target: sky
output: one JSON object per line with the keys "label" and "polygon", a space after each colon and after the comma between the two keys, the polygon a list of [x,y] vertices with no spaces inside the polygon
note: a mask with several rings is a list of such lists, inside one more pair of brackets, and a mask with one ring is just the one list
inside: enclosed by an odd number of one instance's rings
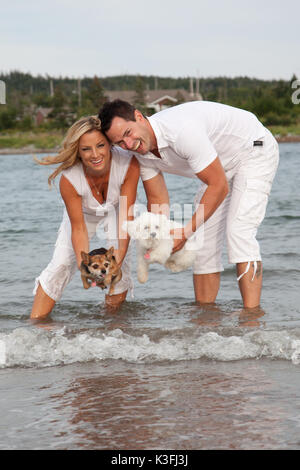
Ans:
{"label": "sky", "polygon": [[300,79],[300,0],[294,0],[147,0],[89,0],[85,2],[81,0],[0,0],[0,71],[5,73],[14,70],[45,76],[78,78],[95,76],[102,77],[127,74],[154,75],[165,77],[208,77],[225,76],[229,77],[244,76],[266,79],[290,79],[294,73]]}

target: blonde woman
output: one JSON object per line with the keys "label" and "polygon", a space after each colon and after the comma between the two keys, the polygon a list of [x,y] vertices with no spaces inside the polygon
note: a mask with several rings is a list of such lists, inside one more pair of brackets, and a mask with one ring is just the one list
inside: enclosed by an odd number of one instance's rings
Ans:
{"label": "blonde woman", "polygon": [[[89,242],[95,234],[100,223],[107,231],[112,232],[110,225],[115,224],[115,235],[108,234],[108,245],[115,245],[117,261],[122,268],[123,277],[116,285],[113,295],[105,297],[106,305],[117,307],[124,301],[128,290],[132,285],[128,255],[129,237],[121,230],[122,222],[134,218],[130,213],[130,209],[135,201],[140,170],[138,162],[132,154],[117,147],[112,147],[101,131],[101,122],[95,115],[82,118],[73,124],[67,133],[61,150],[56,157],[46,157],[38,162],[43,165],[60,164],[47,180],[50,186],[57,175],[61,174],[60,185],[60,192],[65,205],[63,220],[60,227],[52,259],[36,280],[34,291],[35,296],[31,314],[31,319],[39,319],[47,317],[62,294],[63,290],[81,264],[81,251],[89,252]],[[119,208],[120,199],[122,203]]]}

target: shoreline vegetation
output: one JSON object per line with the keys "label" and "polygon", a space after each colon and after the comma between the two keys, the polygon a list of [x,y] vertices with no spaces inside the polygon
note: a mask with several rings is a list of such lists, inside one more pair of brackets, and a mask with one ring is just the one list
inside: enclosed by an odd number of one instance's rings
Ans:
{"label": "shoreline vegetation", "polygon": [[[0,134],[0,155],[19,154],[33,154],[56,153],[60,148],[64,134],[61,130],[37,131],[22,131],[8,130]],[[300,125],[287,127],[280,126],[270,126],[268,127],[279,143],[300,142]]]}
{"label": "shoreline vegetation", "polygon": [[265,80],[243,76],[231,78],[227,77],[170,77],[131,75],[124,75],[104,77],[87,77],[81,78],[37,76],[17,71],[6,73],[0,72],[0,84],[4,84],[5,98],[0,105],[0,154],[43,153],[53,153],[59,151],[65,133],[72,123],[84,115],[96,114],[106,101],[120,98],[128,101],[145,114],[149,116],[163,108],[199,99],[222,103],[252,112],[273,134],[278,142],[300,142],[300,83],[295,74],[288,80]]}

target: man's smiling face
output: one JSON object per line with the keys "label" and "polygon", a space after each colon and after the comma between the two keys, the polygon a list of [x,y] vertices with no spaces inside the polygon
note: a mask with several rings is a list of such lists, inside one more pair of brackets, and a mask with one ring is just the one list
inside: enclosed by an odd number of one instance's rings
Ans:
{"label": "man's smiling face", "polygon": [[117,116],[113,118],[110,129],[106,133],[107,136],[112,143],[118,145],[123,149],[133,151],[144,155],[155,148],[155,138],[151,127],[147,119],[137,110],[135,112],[135,121],[129,121]]}

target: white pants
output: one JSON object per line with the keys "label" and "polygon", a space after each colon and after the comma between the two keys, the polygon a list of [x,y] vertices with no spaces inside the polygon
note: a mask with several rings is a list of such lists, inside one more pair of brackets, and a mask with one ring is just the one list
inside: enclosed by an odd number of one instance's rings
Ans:
{"label": "white pants", "polygon": [[[242,162],[230,176],[229,183],[229,193],[223,202],[214,213],[204,224],[204,238],[202,246],[197,256],[194,266],[194,274],[208,274],[223,271],[222,258],[223,245],[226,237],[229,263],[237,263],[255,261],[261,261],[261,257],[259,245],[256,239],[257,229],[264,218],[273,180],[278,166],[279,158],[278,144],[270,132],[266,129],[266,135],[263,141],[263,146],[254,146],[248,155],[243,155]],[[198,205],[207,186],[203,184],[195,199],[196,205]]]}
{"label": "white pants", "polygon": [[[75,255],[71,239],[71,226],[69,218],[66,212],[58,232],[58,237],[55,246],[53,256],[49,264],[35,281],[35,286],[33,292],[35,294],[39,283],[47,295],[55,301],[59,301],[64,289],[70,281],[75,273],[78,269]],[[130,269],[130,246],[122,265],[122,278],[115,286],[113,295],[122,293],[129,289],[133,290],[133,284]],[[99,218],[93,217],[85,217],[89,240],[94,237],[99,228]],[[113,246],[117,249],[118,240],[107,240],[106,244],[108,247]]]}

